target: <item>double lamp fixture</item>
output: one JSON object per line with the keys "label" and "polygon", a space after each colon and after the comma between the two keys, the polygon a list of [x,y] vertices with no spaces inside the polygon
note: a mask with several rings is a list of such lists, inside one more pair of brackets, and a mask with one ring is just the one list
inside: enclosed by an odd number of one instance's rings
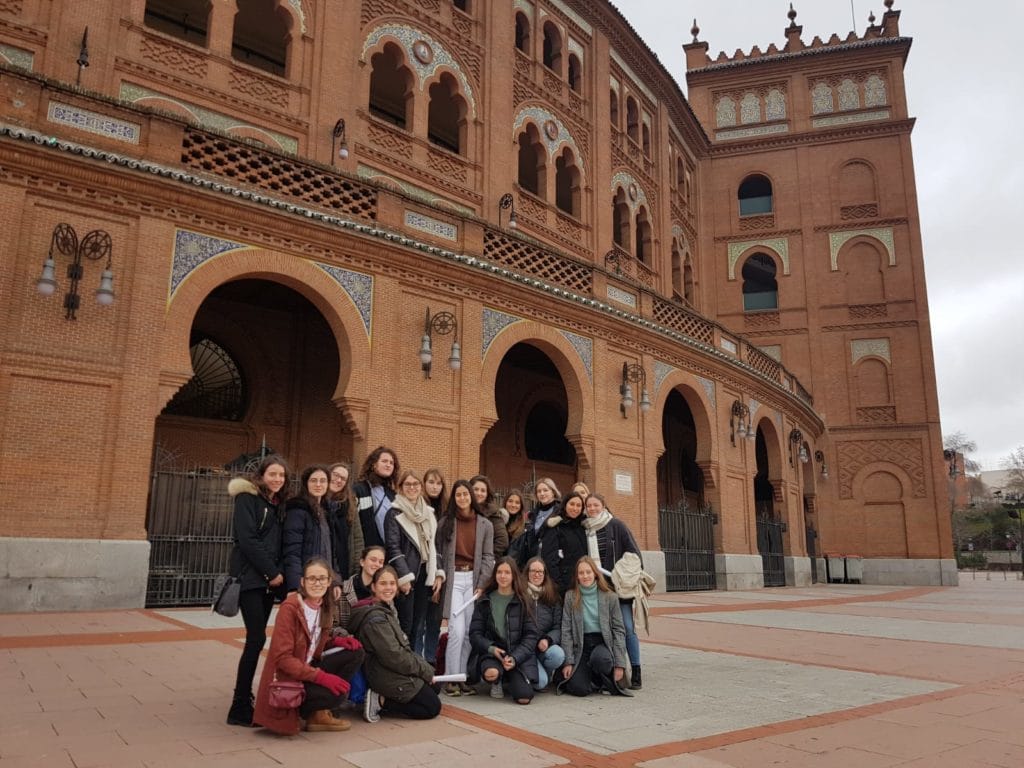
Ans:
{"label": "double lamp fixture", "polygon": [[106,231],[97,229],[89,232],[80,241],[72,225],[61,223],[53,229],[48,255],[44,263],[41,276],[36,282],[37,291],[44,296],[51,296],[56,290],[54,251],[71,259],[67,269],[69,284],[63,303],[67,320],[75,320],[80,305],[79,284],[84,274],[83,258],[93,261],[107,259],[100,278],[100,286],[95,293],[96,302],[107,307],[114,302],[112,262],[112,238]]}

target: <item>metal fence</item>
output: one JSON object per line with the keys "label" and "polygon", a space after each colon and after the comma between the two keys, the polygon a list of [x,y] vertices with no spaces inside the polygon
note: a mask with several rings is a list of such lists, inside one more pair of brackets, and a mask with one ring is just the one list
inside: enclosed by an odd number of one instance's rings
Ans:
{"label": "metal fence", "polygon": [[765,587],[785,586],[785,575],[783,541],[784,522],[768,518],[764,518],[759,515],[757,521],[757,534],[758,548],[762,558],[762,562]]}
{"label": "metal fence", "polygon": [[714,536],[714,525],[717,520],[709,505],[692,506],[685,499],[676,507],[659,509],[659,545],[665,556],[667,591],[716,590]]}

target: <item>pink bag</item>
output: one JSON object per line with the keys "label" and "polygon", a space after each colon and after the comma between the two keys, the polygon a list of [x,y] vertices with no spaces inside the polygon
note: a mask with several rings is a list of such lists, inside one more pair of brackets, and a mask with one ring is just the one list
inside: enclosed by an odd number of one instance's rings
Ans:
{"label": "pink bag", "polygon": [[299,681],[285,681],[277,680],[276,675],[274,680],[270,683],[268,689],[270,706],[279,709],[298,709],[303,702],[305,697],[305,689],[303,683]]}

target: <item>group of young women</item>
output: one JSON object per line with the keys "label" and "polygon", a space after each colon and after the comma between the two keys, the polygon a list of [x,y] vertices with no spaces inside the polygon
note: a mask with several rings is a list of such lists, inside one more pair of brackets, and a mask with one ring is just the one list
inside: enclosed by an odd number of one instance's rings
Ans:
{"label": "group of young women", "polygon": [[[641,687],[641,670],[631,596],[609,586],[609,579],[622,584],[616,569],[639,559],[639,549],[628,527],[606,510],[603,498],[578,483],[563,500],[554,482],[545,478],[534,484],[535,507],[528,513],[523,495],[512,491],[498,508],[489,480],[481,474],[448,487],[440,470],[431,469],[422,476],[401,467],[395,450],[380,446],[368,456],[350,493],[347,465],[313,466],[302,471],[300,493],[284,501],[289,470],[281,457],[266,457],[250,479],[235,478],[228,487],[235,503],[232,572],[242,577],[240,606],[247,631],[227,723],[296,733],[303,719],[307,730],[345,730],[351,725],[338,714],[354,683],[365,689],[363,716],[373,723],[384,713],[431,719],[441,712],[435,673],[465,674],[468,682],[444,684],[444,695],[475,695],[477,682],[490,683],[490,695],[526,704],[552,681],[557,691],[582,696],[600,689],[622,695]],[[283,598],[256,698],[250,693],[274,598]],[[302,681],[302,705],[281,708],[276,684]]]}

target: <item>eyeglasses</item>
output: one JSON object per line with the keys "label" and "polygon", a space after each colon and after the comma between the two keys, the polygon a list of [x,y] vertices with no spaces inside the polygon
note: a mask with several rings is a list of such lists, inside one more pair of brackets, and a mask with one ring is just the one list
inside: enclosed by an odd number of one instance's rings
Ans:
{"label": "eyeglasses", "polygon": [[545,570],[541,569],[534,569],[532,568],[528,570],[528,574],[531,575],[545,575]]}
{"label": "eyeglasses", "polygon": [[317,485],[321,484],[325,484],[328,482],[327,478],[310,478],[309,483]]}
{"label": "eyeglasses", "polygon": [[418,481],[405,481],[402,485],[409,488],[416,488],[421,487],[421,483]]}
{"label": "eyeglasses", "polygon": [[330,582],[330,576],[311,576],[309,577],[303,577],[303,580],[309,583],[314,584],[326,584]]}

